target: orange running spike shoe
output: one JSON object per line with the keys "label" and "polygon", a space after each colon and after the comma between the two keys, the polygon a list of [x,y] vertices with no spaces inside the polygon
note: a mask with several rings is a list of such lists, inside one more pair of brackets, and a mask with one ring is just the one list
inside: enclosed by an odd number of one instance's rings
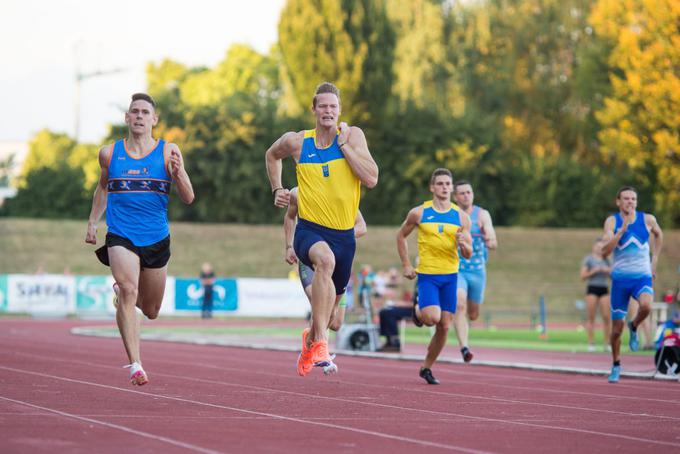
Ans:
{"label": "orange running spike shoe", "polygon": [[302,333],[302,349],[297,362],[297,371],[300,376],[305,376],[311,371],[314,366],[312,359],[311,353],[311,349],[307,345],[307,338],[310,332],[310,328],[305,328]]}

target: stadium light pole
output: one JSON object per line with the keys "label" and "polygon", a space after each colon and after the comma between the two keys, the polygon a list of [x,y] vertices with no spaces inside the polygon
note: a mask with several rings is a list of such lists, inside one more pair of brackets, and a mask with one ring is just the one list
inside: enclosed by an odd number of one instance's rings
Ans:
{"label": "stadium light pole", "polygon": [[80,95],[81,93],[81,86],[84,81],[94,78],[118,73],[126,71],[126,68],[113,68],[105,70],[97,70],[90,72],[83,72],[80,67],[78,52],[81,42],[74,44],[75,65],[75,84],[74,107],[74,137],[77,143],[79,142],[81,107]]}

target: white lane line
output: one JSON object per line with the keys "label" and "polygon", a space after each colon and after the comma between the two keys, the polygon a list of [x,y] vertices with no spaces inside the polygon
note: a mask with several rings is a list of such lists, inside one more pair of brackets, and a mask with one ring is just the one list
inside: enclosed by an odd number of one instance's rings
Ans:
{"label": "white lane line", "polygon": [[[412,391],[424,394],[454,397],[462,397],[481,400],[505,403],[573,410],[616,415],[676,421],[680,421],[680,417],[643,413],[624,412],[620,411],[558,404],[554,404],[522,400],[482,396],[460,392],[450,393],[426,390],[413,387]],[[342,380],[343,384],[375,388],[383,390],[390,388],[396,391],[403,391],[401,387],[386,385],[376,385],[365,382],[355,382]],[[198,366],[219,371],[242,372],[242,369],[217,366],[193,362],[192,367]],[[252,389],[256,392],[264,391],[290,393],[290,391],[272,389],[240,384],[230,384],[235,386]],[[72,363],[105,368],[112,368],[112,366],[100,365],[78,360],[67,360]],[[280,378],[291,378],[291,375],[278,374],[267,372],[258,372],[259,375],[265,375]],[[619,396],[606,395],[577,392],[568,392],[596,397],[610,397],[618,400]],[[175,361],[155,359],[155,363],[164,363],[172,365],[185,365],[185,363]],[[372,373],[365,371],[358,371],[364,375],[379,377],[384,377],[384,374]],[[530,388],[511,386],[512,389],[540,390],[540,388]],[[47,360],[54,360],[54,358],[30,354],[32,356]],[[178,376],[160,373],[154,375],[176,378]],[[561,392],[565,391],[543,389],[543,391]],[[667,400],[653,400],[667,404]],[[296,394],[301,396],[314,397],[307,394]],[[193,380],[203,380],[196,378],[189,378]]]}
{"label": "white lane line", "polygon": [[[402,411],[408,411],[448,417],[455,417],[487,422],[492,422],[568,432],[580,433],[654,444],[664,446],[678,447],[677,443],[661,441],[620,434],[545,424],[532,423],[446,412],[372,402],[360,401],[344,398],[308,394],[242,384],[195,378],[189,378],[170,374],[156,373],[158,375],[174,378],[182,382],[189,380],[209,384],[248,388],[275,393],[286,394],[315,399],[327,400]],[[64,381],[84,384],[154,397],[160,397],[173,400],[259,415],[264,415],[279,419],[320,425],[390,438],[449,449],[471,451],[464,448],[456,447],[400,437],[363,430],[328,424],[254,411],[180,398],[136,391],[90,382],[83,381],[30,371],[1,366],[0,369],[40,376]]]}
{"label": "white lane line", "polygon": [[[381,438],[405,442],[423,446],[436,448],[459,452],[478,454],[491,454],[487,451],[476,450],[447,444],[441,444],[433,442],[377,432],[334,424],[302,419],[269,413],[250,410],[188,399],[121,388],[103,384],[67,378],[48,374],[2,366],[0,368],[11,372],[27,374],[62,381],[97,387],[141,395],[154,398],[161,398],[174,401],[198,405],[244,413],[253,415],[264,416],[274,419],[291,422],[314,425],[373,436]],[[188,377],[177,377],[186,382]]]}
{"label": "white lane line", "polygon": [[0,399],[43,411],[55,414],[64,417],[99,425],[129,433],[146,438],[166,443],[193,451],[208,454],[222,454],[218,451],[202,448],[198,446],[161,436],[155,435],[145,432],[140,431],[123,426],[73,414],[37,405],[24,401],[12,399],[1,395]]}

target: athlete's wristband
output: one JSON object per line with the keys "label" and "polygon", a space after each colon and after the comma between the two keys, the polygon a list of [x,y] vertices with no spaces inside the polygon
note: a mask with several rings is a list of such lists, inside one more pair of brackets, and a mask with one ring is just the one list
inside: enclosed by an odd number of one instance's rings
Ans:
{"label": "athlete's wristband", "polygon": [[279,187],[272,190],[272,195],[274,195],[275,196],[277,191],[279,190],[283,190],[285,188],[281,187]]}

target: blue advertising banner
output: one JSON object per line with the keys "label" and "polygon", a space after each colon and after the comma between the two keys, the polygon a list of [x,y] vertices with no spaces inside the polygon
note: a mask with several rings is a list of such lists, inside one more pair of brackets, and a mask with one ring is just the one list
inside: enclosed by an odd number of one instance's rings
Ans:
{"label": "blue advertising banner", "polygon": [[[189,279],[175,278],[175,311],[201,311],[203,302],[203,296],[204,290],[199,279]],[[234,311],[238,309],[237,286],[235,279],[216,279],[213,288],[213,311]]]}

